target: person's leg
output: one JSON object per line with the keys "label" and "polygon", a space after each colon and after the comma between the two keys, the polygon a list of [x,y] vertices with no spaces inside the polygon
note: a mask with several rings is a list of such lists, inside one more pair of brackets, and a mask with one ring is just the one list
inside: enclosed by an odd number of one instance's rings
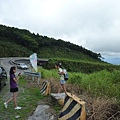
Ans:
{"label": "person's leg", "polygon": [[13,95],[14,107],[17,107],[17,92],[13,92]]}
{"label": "person's leg", "polygon": [[11,97],[8,101],[4,103],[5,108],[7,108],[9,101],[10,103],[13,99],[13,97]]}
{"label": "person's leg", "polygon": [[6,102],[7,104],[13,100],[13,97],[12,97]]}
{"label": "person's leg", "polygon": [[61,89],[61,85],[59,85],[58,94],[60,93],[62,88]]}
{"label": "person's leg", "polygon": [[17,92],[14,92],[13,98],[14,102],[14,106],[15,108],[13,109],[18,110],[22,108],[18,106],[17,105]]}
{"label": "person's leg", "polygon": [[61,84],[62,87],[65,93],[67,92],[66,89],[65,84]]}

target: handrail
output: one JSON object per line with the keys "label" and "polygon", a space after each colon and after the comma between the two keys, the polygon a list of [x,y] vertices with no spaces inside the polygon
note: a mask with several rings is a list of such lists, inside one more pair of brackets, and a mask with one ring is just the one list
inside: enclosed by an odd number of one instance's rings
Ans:
{"label": "handrail", "polygon": [[41,73],[39,72],[33,72],[26,70],[25,72],[24,70],[24,75],[32,76],[32,80],[34,81],[34,77],[38,77],[37,84],[38,82],[38,86],[40,81],[41,75]]}

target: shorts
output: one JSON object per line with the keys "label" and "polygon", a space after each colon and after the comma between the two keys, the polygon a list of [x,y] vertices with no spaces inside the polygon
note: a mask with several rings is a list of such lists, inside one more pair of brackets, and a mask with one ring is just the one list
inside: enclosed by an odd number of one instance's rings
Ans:
{"label": "shorts", "polygon": [[17,92],[18,90],[17,86],[16,88],[10,88],[10,92]]}
{"label": "shorts", "polygon": [[64,80],[60,80],[61,85],[62,84],[65,84],[67,82]]}

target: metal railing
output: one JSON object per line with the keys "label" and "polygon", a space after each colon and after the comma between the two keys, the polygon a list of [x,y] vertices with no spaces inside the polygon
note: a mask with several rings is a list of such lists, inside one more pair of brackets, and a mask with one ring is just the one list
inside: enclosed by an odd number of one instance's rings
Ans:
{"label": "metal railing", "polygon": [[34,81],[34,78],[37,77],[38,79],[37,78],[37,82],[38,86],[40,83],[41,73],[39,72],[34,72],[28,71],[24,71],[24,75],[28,76],[32,76],[32,81]]}

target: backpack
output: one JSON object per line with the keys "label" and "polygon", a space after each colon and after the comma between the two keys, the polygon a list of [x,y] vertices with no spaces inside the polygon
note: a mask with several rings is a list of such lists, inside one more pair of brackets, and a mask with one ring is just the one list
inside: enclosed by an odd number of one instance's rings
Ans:
{"label": "backpack", "polygon": [[66,69],[63,69],[64,74],[64,78],[66,82],[68,79],[68,74]]}

